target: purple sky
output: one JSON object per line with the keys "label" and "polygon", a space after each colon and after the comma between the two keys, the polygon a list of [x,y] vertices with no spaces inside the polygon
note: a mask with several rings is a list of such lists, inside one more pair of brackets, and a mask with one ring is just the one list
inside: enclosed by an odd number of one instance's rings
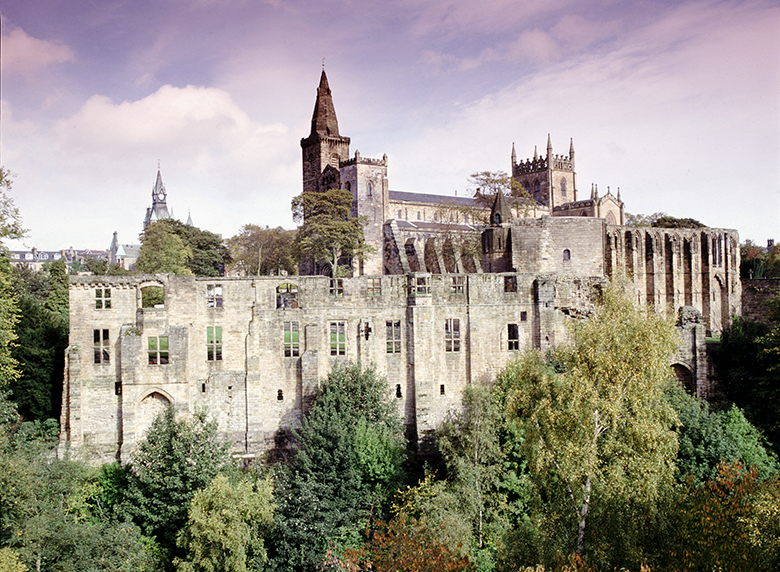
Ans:
{"label": "purple sky", "polygon": [[307,1],[299,0],[100,0],[5,0],[2,9],[2,114],[0,118],[0,163],[15,173],[12,194],[31,233],[25,244],[41,248],[107,248],[115,229],[123,243],[137,242],[160,160],[170,208],[184,221],[190,209],[195,225],[230,237],[245,223],[291,227],[290,199],[301,192],[300,141],[308,132],[323,56],[342,133],[352,138],[351,150],[372,158],[388,154],[390,186],[392,190],[466,195],[469,174],[482,170],[509,170],[512,142],[521,159],[543,151],[549,132],[556,153],[566,154],[570,137],[574,139],[580,196],[587,197],[594,182],[601,192],[619,187],[629,213],[661,212],[698,219],[711,226],[739,229],[741,239],[780,238],[780,8],[775,0],[651,2],[544,0],[479,2],[460,0]]}

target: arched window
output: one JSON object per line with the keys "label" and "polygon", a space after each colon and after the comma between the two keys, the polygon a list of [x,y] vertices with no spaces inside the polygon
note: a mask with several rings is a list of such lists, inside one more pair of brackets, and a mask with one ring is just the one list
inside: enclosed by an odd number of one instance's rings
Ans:
{"label": "arched window", "polygon": [[560,183],[561,194],[562,198],[567,196],[566,184],[566,180],[565,178],[561,178]]}
{"label": "arched window", "polygon": [[419,210],[417,213],[417,220],[421,220],[421,213]]}
{"label": "arched window", "polygon": [[569,249],[564,249],[563,254],[563,261],[570,261],[571,258],[570,251]]}
{"label": "arched window", "polygon": [[400,208],[398,211],[398,218],[401,219],[402,217],[402,211]]}
{"label": "arched window", "polygon": [[367,185],[367,195],[368,197],[372,197],[373,193],[373,184],[370,180]]}
{"label": "arched window", "polygon": [[494,221],[493,221],[495,225],[500,225],[501,223],[501,217],[500,213],[496,212],[494,215]]}
{"label": "arched window", "polygon": [[537,201],[540,197],[540,183],[538,180],[534,182],[534,197]]}
{"label": "arched window", "polygon": [[345,190],[352,192],[351,191],[351,184],[348,180],[345,184]]}

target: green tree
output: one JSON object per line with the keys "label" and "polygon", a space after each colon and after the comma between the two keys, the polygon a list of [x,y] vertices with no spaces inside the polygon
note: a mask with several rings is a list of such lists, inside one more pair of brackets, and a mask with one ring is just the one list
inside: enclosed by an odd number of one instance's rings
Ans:
{"label": "green tree", "polygon": [[364,228],[368,221],[365,217],[351,217],[352,195],[348,190],[334,189],[323,192],[309,192],[300,194],[292,200],[293,221],[302,223],[297,232],[293,245],[294,256],[302,261],[307,260],[317,265],[324,263],[330,264],[334,277],[344,270],[339,269],[339,261],[345,259],[363,260],[374,250],[366,242],[364,236]]}
{"label": "green tree", "polygon": [[690,476],[696,484],[718,477],[718,465],[723,461],[730,464],[739,463],[746,468],[755,468],[759,478],[763,480],[777,474],[779,468],[776,457],[765,449],[763,436],[745,417],[742,411],[735,405],[725,411],[711,411],[708,403],[690,395],[679,386],[671,386],[668,391],[668,398],[679,417],[680,424],[677,430],[679,445],[678,459],[679,479],[683,481]]}
{"label": "green tree", "polygon": [[12,239],[19,239],[25,236],[27,232],[22,225],[21,216],[18,209],[15,205],[13,200],[8,194],[12,185],[11,180],[12,176],[9,170],[0,166],[0,245],[3,240]]}
{"label": "green tree", "polygon": [[[678,343],[672,323],[660,315],[638,309],[621,286],[613,284],[606,287],[596,310],[590,318],[573,326],[573,346],[559,349],[553,364],[545,364],[541,355],[532,352],[506,368],[498,377],[506,393],[509,412],[522,426],[532,478],[542,498],[548,499],[539,516],[541,536],[536,542],[543,542],[546,550],[557,547],[558,558],[573,550],[583,556],[587,552],[597,559],[606,558],[614,564],[637,566],[643,556],[639,547],[628,545],[618,549],[617,537],[635,533],[673,482],[678,443],[673,428],[677,421],[675,413],[663,396],[670,381],[669,356]],[[598,517],[599,525],[588,527],[590,514]],[[611,512],[621,506],[623,514]],[[613,543],[605,550],[602,542]]]}
{"label": "green tree", "polygon": [[181,237],[174,232],[166,221],[160,221],[152,224],[143,231],[140,237],[142,243],[139,257],[136,263],[136,268],[139,273],[171,273],[181,275],[189,275],[193,274],[187,265],[193,255],[192,250]]}
{"label": "green tree", "polygon": [[500,436],[503,419],[496,397],[490,387],[471,385],[464,390],[461,410],[451,413],[437,434],[437,441],[446,462],[451,489],[460,500],[461,514],[470,524],[474,550],[478,560],[485,559],[493,563],[495,557],[494,552],[508,526],[506,511],[506,498],[501,490],[502,478],[506,471],[506,456],[501,446]]}
{"label": "green tree", "polygon": [[187,553],[187,558],[176,562],[177,571],[186,572],[245,572],[253,561],[261,562],[265,560],[263,537],[273,522],[272,486],[270,478],[254,482],[245,475],[231,482],[226,475],[218,474],[206,488],[196,492],[190,504],[187,524],[179,534],[177,542]]}
{"label": "green tree", "polygon": [[155,538],[170,560],[177,555],[176,548],[176,536],[186,523],[190,502],[196,490],[206,487],[217,474],[227,467],[229,445],[218,441],[216,421],[208,421],[206,411],[196,411],[191,420],[177,419],[173,407],[169,406],[153,422],[145,438],[141,441],[132,457],[131,466],[123,508],[141,528],[144,533]]}
{"label": "green tree", "polygon": [[357,548],[361,543],[363,532],[371,521],[383,519],[383,507],[400,479],[404,447],[401,422],[395,403],[390,400],[386,379],[378,375],[374,368],[362,369],[359,364],[335,365],[328,377],[322,381],[321,390],[304,419],[297,435],[297,451],[291,463],[277,476],[276,493],[276,529],[268,546],[272,568],[283,570],[310,570],[321,564],[329,547]]}
{"label": "green tree", "polygon": [[281,227],[272,228],[248,224],[242,227],[239,234],[229,239],[228,244],[232,260],[231,268],[246,276],[267,275],[295,274],[297,270],[295,262],[292,256],[292,244],[295,237],[295,230],[286,230]]}

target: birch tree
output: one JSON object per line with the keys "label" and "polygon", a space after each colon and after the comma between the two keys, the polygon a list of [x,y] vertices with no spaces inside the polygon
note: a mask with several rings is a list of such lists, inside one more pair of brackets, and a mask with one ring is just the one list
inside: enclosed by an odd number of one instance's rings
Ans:
{"label": "birch tree", "polygon": [[670,381],[669,357],[678,342],[673,324],[661,315],[638,309],[620,286],[610,285],[605,289],[597,309],[590,319],[577,323],[572,330],[573,345],[559,351],[552,362],[533,352],[509,366],[499,377],[506,392],[509,414],[522,424],[531,474],[542,497],[548,500],[541,519],[568,539],[562,551],[573,549],[582,556],[588,547],[589,517],[594,511],[608,506],[647,507],[658,500],[674,478],[677,439],[674,430],[677,416],[664,397],[664,389]]}

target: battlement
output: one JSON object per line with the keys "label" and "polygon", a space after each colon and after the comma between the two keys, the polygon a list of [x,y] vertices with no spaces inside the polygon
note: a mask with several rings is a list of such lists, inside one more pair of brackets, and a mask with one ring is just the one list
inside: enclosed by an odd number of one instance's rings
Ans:
{"label": "battlement", "polygon": [[388,159],[385,153],[382,158],[378,159],[363,157],[360,155],[359,151],[355,150],[355,156],[349,159],[340,162],[340,167],[342,167],[359,164],[379,166],[383,166],[386,167],[388,163]]}
{"label": "battlement", "polygon": [[547,160],[543,157],[539,157],[534,159],[526,159],[526,161],[522,161],[513,165],[513,174],[515,175],[533,173],[547,170]]}

